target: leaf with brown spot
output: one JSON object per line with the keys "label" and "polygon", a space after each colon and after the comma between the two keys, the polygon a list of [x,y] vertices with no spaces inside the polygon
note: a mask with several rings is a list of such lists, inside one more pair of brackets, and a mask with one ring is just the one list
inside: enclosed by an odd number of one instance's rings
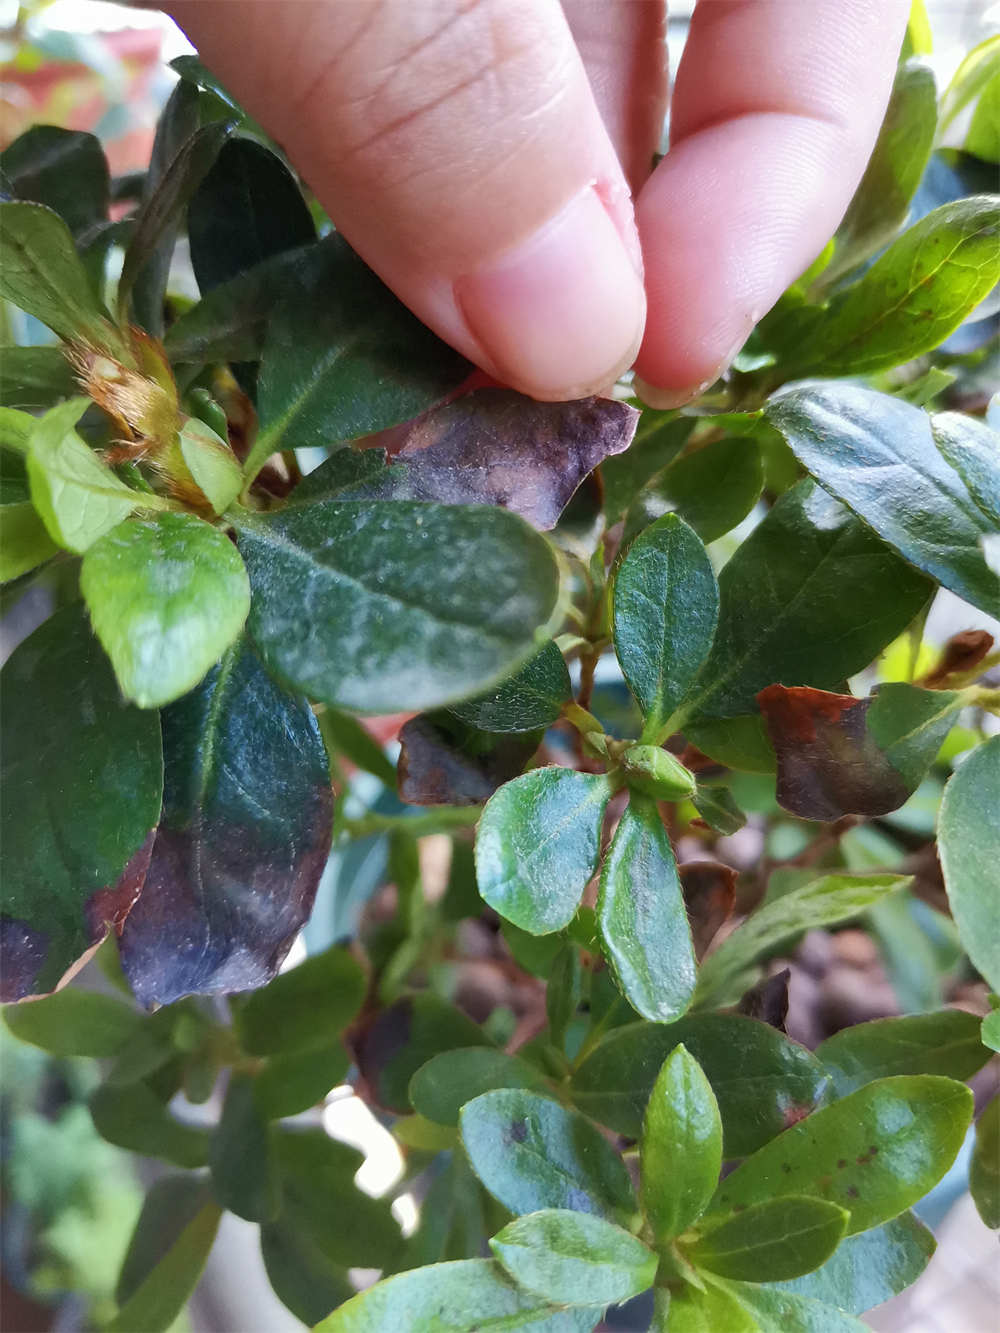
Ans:
{"label": "leaf with brown spot", "polygon": [[970,629],[954,635],[945,644],[938,662],[918,683],[929,689],[940,689],[952,676],[969,674],[980,664],[993,647],[995,638],[984,629]]}
{"label": "leaf with brown spot", "polygon": [[700,962],[718,931],[733,911],[737,871],[721,863],[710,861],[697,861],[680,865],[679,872],[685,905],[690,924],[696,958]]}
{"label": "leaf with brown spot", "polygon": [[846,814],[879,815],[898,809],[917,788],[934,759],[962,704],[959,694],[947,691],[929,691],[902,683],[885,685],[875,694],[865,699],[804,687],[769,686],[757,696],[778,760],[777,798],[781,807],[802,818],[833,821]]}
{"label": "leaf with brown spot", "polygon": [[397,767],[399,793],[402,800],[415,805],[446,805],[469,806],[483,803],[503,784],[521,773],[540,744],[542,733],[498,734],[480,731],[467,725],[447,710],[412,717],[399,732],[401,750]]}

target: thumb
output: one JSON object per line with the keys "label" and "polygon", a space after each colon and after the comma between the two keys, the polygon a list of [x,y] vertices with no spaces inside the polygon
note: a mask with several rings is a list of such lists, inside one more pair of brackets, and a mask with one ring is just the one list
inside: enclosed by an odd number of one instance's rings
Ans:
{"label": "thumb", "polygon": [[386,0],[351,6],[332,0],[275,5],[265,0],[179,0],[171,8],[210,66],[281,143],[350,243],[422,320],[493,376],[537,398],[562,399],[598,391],[632,362],[643,332],[645,309],[640,253],[629,192],[558,0]]}

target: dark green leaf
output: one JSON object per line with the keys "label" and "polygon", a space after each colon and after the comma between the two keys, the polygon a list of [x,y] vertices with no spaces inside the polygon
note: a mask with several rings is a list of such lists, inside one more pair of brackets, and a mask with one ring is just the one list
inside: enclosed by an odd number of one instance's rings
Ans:
{"label": "dark green leaf", "polygon": [[334,1041],[324,1046],[315,1046],[287,1055],[278,1054],[270,1058],[256,1077],[254,1085],[255,1100],[260,1113],[268,1119],[277,1119],[302,1113],[321,1102],[332,1088],[344,1082],[351,1063],[344,1046],[340,1042]]}
{"label": "dark green leaf", "polygon": [[967,757],[946,786],[939,817],[938,848],[951,910],[963,945],[977,969],[992,988],[1000,988],[1000,895],[992,890],[1000,858],[1000,821],[996,818],[1000,803],[1000,736],[993,737]]}
{"label": "dark green leaf", "polygon": [[2,1014],[6,1026],[19,1040],[31,1043],[53,1054],[104,1057],[114,1056],[135,1031],[141,1020],[138,1012],[111,996],[72,987],[29,1004],[5,1009]]}
{"label": "dark green leaf", "polygon": [[713,952],[700,968],[697,996],[702,1004],[712,997],[721,998],[750,966],[779,951],[781,946],[807,930],[835,924],[857,916],[886,896],[908,886],[913,881],[905,876],[889,874],[860,876],[834,872],[819,878],[758,909]]}
{"label": "dark green leaf", "polygon": [[799,687],[770,686],[757,696],[778,760],[777,802],[799,818],[833,821],[848,813],[876,816],[899,808],[917,789],[934,760],[964,701],[959,693],[942,690],[924,690],[906,683],[887,683],[868,699]]}
{"label": "dark green leaf", "polygon": [[110,198],[110,180],[108,166],[99,140],[92,134],[69,130],[53,125],[34,125],[12,142],[0,155],[0,170],[6,175],[18,199],[42,204],[59,214],[75,236],[107,217]]}
{"label": "dark green leaf", "polygon": [[355,1294],[355,1288],[349,1280],[346,1269],[331,1262],[309,1235],[282,1218],[260,1227],[261,1252],[268,1278],[275,1293],[291,1312],[310,1328]]}
{"label": "dark green leaf", "polygon": [[622,518],[634,497],[649,479],[669,465],[683,447],[697,424],[696,418],[644,409],[634,439],[627,451],[603,462],[600,469],[605,491],[604,510],[608,526],[612,525]]}
{"label": "dark green leaf", "polygon": [[268,1126],[257,1107],[253,1076],[236,1072],[230,1079],[218,1125],[212,1134],[209,1158],[214,1194],[224,1208],[250,1221],[265,1222],[276,1218],[281,1204],[280,1183],[272,1153]]}
{"label": "dark green leaf", "polygon": [[573,1102],[600,1122],[630,1137],[639,1137],[648,1100],[666,1057],[682,1042],[708,1077],[718,1102],[724,1129],[726,1158],[749,1154],[816,1107],[829,1079],[811,1053],[767,1025],[738,1015],[689,1015],[670,1025],[631,1024],[613,1031],[599,1043],[574,1072],[571,1087]]}
{"label": "dark green leaf", "polygon": [[947,412],[931,416],[931,428],[935,445],[947,461],[959,474],[973,498],[989,519],[1000,526],[1000,435],[985,422],[961,413]]}
{"label": "dark green leaf", "polygon": [[750,1204],[746,1209],[702,1231],[694,1242],[685,1248],[686,1255],[695,1266],[729,1279],[752,1282],[787,1279],[813,1271],[826,1261],[836,1249],[846,1230],[849,1214],[844,1208],[817,1198],[791,1195]]}
{"label": "dark green leaf", "polygon": [[1000,1227],[1000,1098],[994,1097],[977,1120],[975,1144],[970,1164],[969,1187],[978,1211],[985,1225],[993,1229]]}
{"label": "dark green leaf", "polygon": [[458,1126],[460,1109],[467,1103],[485,1092],[497,1089],[517,1088],[545,1092],[548,1082],[533,1066],[518,1058],[487,1047],[471,1047],[442,1052],[431,1059],[417,1071],[410,1083],[410,1100],[418,1113],[438,1124]]}
{"label": "dark green leaf", "polygon": [[669,1023],[679,1017],[689,1005],[695,989],[696,963],[673,848],[653,801],[633,793],[618,825],[602,871],[597,909],[602,947],[624,996],[638,1013],[653,1022]]}
{"label": "dark green leaf", "polygon": [[531,732],[550,725],[559,719],[563,706],[573,695],[565,659],[554,642],[549,642],[516,672],[488,693],[455,705],[450,709],[464,722],[483,731],[498,733]]}
{"label": "dark green leaf", "polygon": [[559,591],[556,561],[546,542],[517,517],[501,510],[400,502],[339,502],[334,500],[240,521],[240,544],[254,589],[249,626],[270,668],[295,687],[324,702],[363,712],[389,712],[404,699],[410,708],[431,708],[483,689],[518,667],[537,647],[555,613]]}
{"label": "dark green leaf", "polygon": [[250,606],[249,581],[238,552],[222,531],[187,513],[165,513],[152,520],[122,523],[88,548],[83,561],[80,582],[95,630],[111,660],[124,696],[144,708],[161,706],[181,697],[198,684],[240,634]]}
{"label": "dark green leaf", "polygon": [[363,969],[345,948],[331,948],[304,961],[253,993],[240,1008],[236,1017],[236,1027],[243,1049],[254,1055],[286,1054],[311,1047],[325,1046],[345,1028],[356,1015],[364,998],[367,984]]}
{"label": "dark green leaf", "polygon": [[283,448],[333,444],[376,432],[416,416],[461,383],[470,370],[467,362],[426,328],[359,259],[340,236],[335,235],[320,243],[288,279],[281,303],[270,318],[262,354],[258,398],[261,431],[244,467],[248,478],[253,478],[270,455]]}
{"label": "dark green leaf", "polygon": [[979,1020],[977,1016],[957,1009],[946,1009],[935,1013],[880,1019],[845,1028],[823,1042],[816,1050],[817,1057],[832,1074],[836,1096],[844,1096],[874,1079],[895,1075],[937,1074],[964,1081],[985,1064],[990,1055],[979,1040]]}
{"label": "dark green leaf", "polygon": [[124,1260],[115,1296],[122,1308],[111,1326],[118,1333],[165,1333],[180,1313],[197,1282],[214,1240],[221,1213],[202,1177],[171,1175],[159,1179],[149,1190]]}
{"label": "dark green leaf", "polygon": [[159,820],[162,790],[162,756],[158,716],[123,705],[111,668],[90,630],[79,602],[54,615],[15,650],[3,671],[4,731],[2,754],[4,791],[2,837],[4,852],[2,891],[3,1000],[52,991],[77,958],[122,921],[139,892],[149,853],[148,836]]}
{"label": "dark green leaf", "polygon": [[731,1215],[762,1197],[781,1198],[800,1193],[827,1199],[851,1211],[847,1234],[856,1234],[890,1220],[923,1197],[948,1169],[962,1144],[972,1113],[972,1095],[968,1088],[952,1080],[933,1076],[887,1078],[873,1083],[798,1122],[756,1152],[721,1183],[708,1215]]}
{"label": "dark green leaf", "polygon": [[153,850],[146,892],[121,937],[122,966],[138,999],[143,1003],[168,1003],[188,993],[228,992],[258,987],[271,978],[309,913],[329,847],[332,813],[327,760],[315,719],[305,702],[281,692],[249,649],[238,643],[195,691],[165,711],[162,715],[166,774],[163,817]]}
{"label": "dark green leaf", "polygon": [[817,384],[791,390],[772,400],[766,411],[800,461],[825,488],[855,511],[884,540],[912,564],[991,615],[1000,610],[1000,578],[986,566],[980,543],[995,528],[938,451],[927,413],[900,400],[853,383]]}
{"label": "dark green leaf", "polygon": [[208,1162],[210,1136],[206,1130],[182,1122],[170,1114],[163,1102],[143,1081],[124,1085],[105,1083],[94,1092],[89,1103],[92,1119],[99,1134],[110,1143],[137,1153],[162,1159],[186,1168],[200,1167]]}
{"label": "dark green leaf", "polygon": [[47,409],[59,401],[72,395],[75,388],[73,372],[60,347],[50,346],[25,347],[11,346],[0,346],[0,404],[7,407],[36,410]]}
{"label": "dark green leaf", "polygon": [[567,1033],[580,1007],[582,987],[582,969],[580,952],[569,939],[557,955],[547,976],[545,996],[549,1041],[559,1050],[565,1050]]}
{"label": "dark green leaf", "polygon": [[520,1286],[563,1306],[604,1306],[625,1301],[650,1288],[657,1273],[657,1256],[635,1236],[600,1217],[577,1211],[546,1209],[513,1220],[488,1242],[497,1259]]}
{"label": "dark green leaf", "polygon": [[[726,1288],[757,1321],[753,1328],[761,1330],[778,1330],[782,1333],[864,1333],[868,1326],[833,1306],[788,1291],[747,1283],[727,1282]],[[715,1333],[707,1328],[703,1333]]]}
{"label": "dark green leaf", "polygon": [[736,832],[746,824],[746,816],[737,803],[729,788],[721,785],[704,783],[698,785],[692,797],[692,801],[698,813],[708,826],[715,831],[724,835],[730,835]]}
{"label": "dark green leaf", "polygon": [[357,767],[375,776],[391,789],[396,783],[396,769],[372,734],[353,717],[327,706],[319,714],[319,724],[326,745],[331,754],[344,757]]}
{"label": "dark green leaf", "polygon": [[503,917],[531,934],[546,934],[565,928],[575,913],[583,891],[597,868],[601,827],[610,792],[607,777],[551,767],[535,770],[505,785],[488,801],[477,829],[476,866],[479,889],[483,899]]}
{"label": "dark green leaf", "polygon": [[668,513],[642,532],[629,549],[615,576],[613,604],[615,650],[627,681],[643,711],[646,723],[644,737],[653,739],[685,698],[710,650],[718,613],[718,590],[710,562],[700,540],[678,516]]}
{"label": "dark green leaf", "polygon": [[507,1089],[488,1092],[463,1106],[459,1121],[463,1145],[475,1172],[490,1193],[515,1215],[549,1208],[569,1209],[629,1224],[637,1209],[632,1185],[622,1158],[594,1125],[583,1116],[529,1090]]}
{"label": "dark green leaf", "polygon": [[558,1310],[541,1298],[525,1292],[508,1279],[500,1265],[480,1258],[432,1265],[397,1274],[356,1295],[317,1326],[316,1333],[386,1333],[391,1329],[415,1333],[470,1333],[474,1329],[525,1330],[529,1333],[591,1333],[596,1312],[585,1310]]}
{"label": "dark green leaf", "polygon": [[294,178],[281,159],[263,145],[249,138],[235,138],[224,144],[215,161],[189,201],[187,222],[192,264],[201,292],[206,292],[272,256],[315,240],[315,228],[307,205]]}
{"label": "dark green leaf", "polygon": [[494,734],[468,726],[450,710],[439,710],[433,713],[420,714],[406,722],[399,732],[401,750],[397,762],[399,796],[403,801],[418,805],[470,806],[483,803],[502,785],[522,773],[540,744],[542,732]]}
{"label": "dark green leaf", "polygon": [[667,512],[676,512],[706,544],[714,541],[738,525],[753,508],[760,496],[765,480],[760,448],[750,435],[722,438],[680,458],[648,483],[636,497],[626,518],[626,536]]}
{"label": "dark green leaf", "polygon": [[836,1306],[854,1316],[889,1299],[913,1284],[925,1268],[935,1248],[935,1240],[928,1228],[910,1213],[904,1212],[893,1220],[842,1241],[832,1258],[813,1273],[781,1284],[781,1291]]}
{"label": "dark green leaf", "polygon": [[697,1220],[715,1191],[722,1162],[722,1124],[716,1100],[705,1074],[683,1045],[678,1045],[667,1058],[654,1083],[644,1117],[641,1144],[641,1194],[645,1213],[659,1243],[673,1239]]}

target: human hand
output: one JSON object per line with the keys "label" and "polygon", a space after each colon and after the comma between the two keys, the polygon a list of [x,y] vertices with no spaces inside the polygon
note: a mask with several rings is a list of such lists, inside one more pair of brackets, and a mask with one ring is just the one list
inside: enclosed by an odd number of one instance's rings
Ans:
{"label": "human hand", "polygon": [[724,370],[755,323],[823,247],[847,207],[873,146],[889,93],[909,6],[907,0],[699,0],[673,92],[670,153],[650,175],[666,106],[665,11],[658,0],[413,0],[176,0],[169,7],[210,66],[282,145],[351,244],[420,318],[494,377],[537,398],[559,400],[601,390],[634,362],[647,402],[678,406]]}

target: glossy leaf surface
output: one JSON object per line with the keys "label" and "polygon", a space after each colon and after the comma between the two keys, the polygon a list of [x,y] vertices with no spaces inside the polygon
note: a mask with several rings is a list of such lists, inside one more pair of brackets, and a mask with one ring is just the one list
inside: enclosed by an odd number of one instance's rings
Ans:
{"label": "glossy leaf surface", "polygon": [[668,1056],[654,1084],[645,1113],[641,1142],[641,1195],[645,1213],[660,1244],[680,1234],[699,1217],[715,1191],[722,1162],[722,1125],[718,1105],[706,1076],[682,1044]]}
{"label": "glossy leaf surface", "polygon": [[930,1230],[911,1213],[905,1212],[893,1220],[859,1234],[846,1237],[831,1258],[814,1272],[781,1284],[782,1290],[810,1300],[818,1300],[856,1315],[891,1298],[913,1284],[926,1267],[935,1249],[935,1240]]}
{"label": "glossy leaf surface", "polygon": [[626,518],[626,534],[667,512],[676,512],[706,544],[714,541],[738,525],[753,508],[760,496],[764,481],[764,470],[759,448],[751,436],[733,436],[716,440],[678,459],[639,492]]}
{"label": "glossy leaf surface", "polygon": [[972,751],[947,784],[940,809],[938,829],[938,848],[950,905],[963,945],[972,961],[992,988],[1000,987],[1000,897],[995,890],[997,868],[1000,863],[1000,824],[996,813],[1000,806],[1000,737],[994,737]]}
{"label": "glossy leaf surface", "polygon": [[955,412],[947,412],[932,415],[931,424],[935,445],[949,464],[958,473],[968,490],[987,518],[1000,526],[1000,434],[984,421]]}
{"label": "glossy leaf surface", "polygon": [[515,673],[488,693],[452,706],[451,710],[464,722],[481,730],[497,733],[528,732],[551,725],[559,718],[563,706],[571,697],[571,683],[565,660],[555,643],[549,642]]}
{"label": "glossy leaf surface", "polygon": [[875,1020],[846,1027],[825,1040],[816,1049],[816,1056],[832,1074],[836,1096],[843,1096],[876,1079],[896,1075],[937,1074],[963,1081],[971,1077],[990,1057],[980,1041],[978,1016],[956,1009],[945,1009],[938,1012]]}
{"label": "glossy leaf surface", "polygon": [[685,1251],[695,1265],[725,1278],[753,1282],[793,1278],[816,1269],[831,1256],[844,1235],[849,1215],[845,1209],[818,1198],[792,1195],[751,1204],[745,1210],[706,1230]]}
{"label": "glossy leaf surface", "polygon": [[516,1088],[544,1092],[548,1086],[545,1078],[534,1066],[516,1057],[488,1047],[472,1047],[442,1052],[433,1057],[417,1071],[410,1083],[410,1099],[416,1111],[428,1119],[443,1125],[458,1126],[460,1109],[468,1102],[490,1090]]}

